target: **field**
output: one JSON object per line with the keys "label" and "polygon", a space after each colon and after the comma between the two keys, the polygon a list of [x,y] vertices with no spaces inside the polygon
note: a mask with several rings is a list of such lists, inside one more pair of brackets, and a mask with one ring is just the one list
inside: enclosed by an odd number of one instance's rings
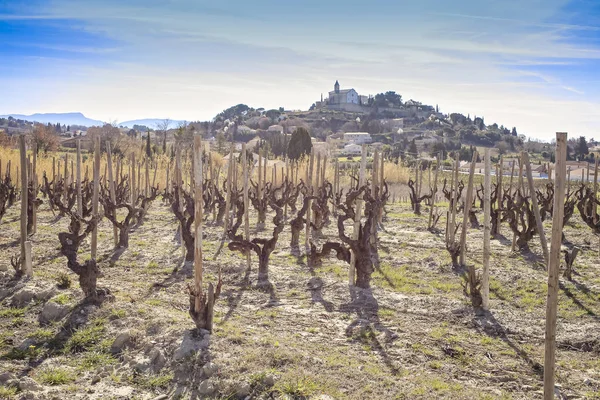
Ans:
{"label": "field", "polygon": [[[421,216],[414,215],[408,203],[388,204],[378,246],[380,265],[374,273],[370,290],[348,287],[348,265],[331,257],[309,268],[305,256],[291,256],[289,224],[285,228],[272,255],[269,269],[270,291],[256,286],[256,255],[252,256],[252,270],[246,270],[246,260],[226,248],[214,259],[224,228],[205,223],[203,241],[205,281],[215,282],[220,271],[224,289],[216,303],[213,333],[196,332],[188,314],[189,298],[185,288],[192,282],[192,266],[183,262],[176,221],[169,207],[159,198],[153,202],[144,221],[131,230],[129,249],[117,252],[113,249],[112,226],[105,218],[99,225],[98,261],[102,274],[98,285],[109,289],[114,298],[98,306],[82,304],[82,294],[75,275],[66,268],[66,259],[60,254],[57,233],[66,230],[69,220],[53,214],[46,203],[39,208],[37,233],[32,236],[34,278],[15,281],[9,258],[19,252],[19,204],[9,209],[0,225],[0,288],[0,398],[19,398],[24,393],[33,393],[36,399],[284,398],[359,399],[534,399],[542,397],[544,333],[547,278],[537,237],[530,242],[530,251],[510,252],[512,233],[504,223],[500,235],[492,241],[490,312],[474,309],[463,291],[463,269],[452,267],[442,232],[427,231],[427,206]],[[557,389],[562,398],[600,398],[600,346],[599,341],[600,285],[598,241],[576,212],[564,230],[566,241],[581,248],[572,282],[561,278],[558,311]],[[481,228],[468,230],[468,263],[481,268],[483,234]],[[337,230],[332,222],[317,242],[338,239]],[[89,238],[79,249],[81,259],[89,258]],[[63,318],[47,323],[47,314],[58,309]],[[249,226],[256,227],[256,215],[252,209]],[[269,215],[265,238],[273,228]],[[550,221],[545,222],[546,235],[550,236]],[[442,215],[437,227],[446,226]]]}

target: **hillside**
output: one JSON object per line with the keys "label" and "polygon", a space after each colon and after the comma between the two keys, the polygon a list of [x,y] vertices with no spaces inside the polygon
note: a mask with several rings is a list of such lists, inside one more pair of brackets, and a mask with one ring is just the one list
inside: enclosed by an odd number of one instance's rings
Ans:
{"label": "hillside", "polygon": [[24,120],[33,122],[37,122],[45,124],[49,123],[54,124],[59,123],[63,125],[78,125],[90,127],[91,126],[101,126],[105,123],[99,120],[95,120],[88,118],[79,112],[74,112],[70,113],[39,113],[28,115],[16,114],[0,115],[0,118],[5,118],[12,117],[16,119]]}

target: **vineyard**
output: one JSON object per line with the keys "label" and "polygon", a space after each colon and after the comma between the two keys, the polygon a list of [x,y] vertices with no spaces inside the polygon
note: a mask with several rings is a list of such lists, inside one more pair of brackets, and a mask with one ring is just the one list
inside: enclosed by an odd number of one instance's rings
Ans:
{"label": "vineyard", "polygon": [[533,180],[527,152],[519,155],[519,164],[508,176],[484,153],[485,171],[476,177],[474,153],[469,174],[459,174],[458,159],[448,171],[437,169],[438,162],[401,166],[363,147],[361,162],[343,164],[314,152],[299,161],[271,160],[246,150],[224,156],[212,152],[195,136],[193,148],[176,148],[174,157],[146,157],[144,153],[112,154],[109,143],[103,152],[97,140],[94,153],[38,153],[21,138],[19,150],[2,149],[0,160],[0,398],[29,399],[306,399],[577,399],[600,398],[600,224],[596,162],[593,183],[579,183],[566,176],[565,136],[557,135],[555,179]]}

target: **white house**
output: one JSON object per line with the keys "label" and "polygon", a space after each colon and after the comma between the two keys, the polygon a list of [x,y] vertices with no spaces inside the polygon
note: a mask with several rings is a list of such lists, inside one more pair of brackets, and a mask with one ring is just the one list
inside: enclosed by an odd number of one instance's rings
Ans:
{"label": "white house", "polygon": [[362,144],[371,143],[372,139],[369,133],[367,132],[347,132],[345,133],[344,134],[344,138],[347,142],[351,142],[355,144]]}

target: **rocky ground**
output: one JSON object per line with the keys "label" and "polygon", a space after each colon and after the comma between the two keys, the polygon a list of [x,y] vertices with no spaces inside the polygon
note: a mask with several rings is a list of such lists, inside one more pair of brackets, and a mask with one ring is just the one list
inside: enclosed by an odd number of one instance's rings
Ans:
{"label": "rocky ground", "polygon": [[[304,257],[290,256],[288,226],[270,260],[271,291],[256,289],[256,256],[249,272],[243,257],[226,249],[213,261],[223,229],[207,225],[204,238],[205,280],[215,282],[219,269],[223,277],[223,292],[217,302],[214,331],[196,333],[187,311],[189,303],[185,288],[192,278],[191,269],[182,264],[182,255],[176,232],[177,224],[168,207],[156,200],[144,222],[131,233],[129,248],[120,255],[113,252],[112,226],[104,219],[99,232],[100,285],[109,289],[115,298],[99,307],[81,304],[82,292],[58,250],[57,232],[66,230],[67,219],[55,217],[44,204],[39,211],[37,232],[33,237],[34,279],[14,281],[9,257],[18,253],[19,223],[18,204],[11,208],[0,224],[0,362],[0,398],[31,399],[189,399],[213,398],[428,399],[534,399],[542,397],[546,278],[537,237],[531,242],[531,252],[510,252],[511,232],[503,225],[502,235],[492,241],[491,294],[490,313],[474,310],[463,293],[461,271],[452,269],[442,234],[427,231],[427,216],[414,216],[408,204],[390,204],[379,248],[381,267],[373,274],[372,291],[350,290],[347,284],[347,265],[333,257],[310,269]],[[600,286],[598,240],[576,215],[564,230],[567,241],[580,247],[573,282],[561,279],[558,316],[557,393],[563,399],[600,398]],[[469,230],[468,262],[482,267],[482,229]],[[80,250],[82,260],[89,256],[89,240]],[[325,232],[330,239],[336,238],[333,224]]]}

